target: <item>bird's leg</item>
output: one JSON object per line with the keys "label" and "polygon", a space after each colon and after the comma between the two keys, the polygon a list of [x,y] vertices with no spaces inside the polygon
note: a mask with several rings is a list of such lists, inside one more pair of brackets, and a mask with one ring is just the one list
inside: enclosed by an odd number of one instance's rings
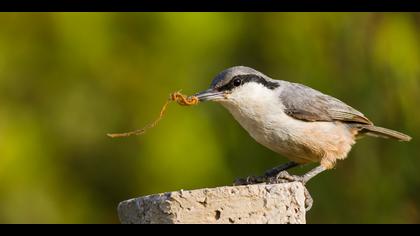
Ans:
{"label": "bird's leg", "polygon": [[303,181],[302,181],[304,185],[311,179],[317,175],[325,171],[327,169],[324,166],[320,165],[319,166],[315,168],[303,175]]}
{"label": "bird's leg", "polygon": [[294,167],[298,166],[299,164],[295,162],[291,161],[284,164],[271,169],[265,172],[265,176],[268,177],[272,177],[277,176],[280,172],[285,171]]}
{"label": "bird's leg", "polygon": [[264,175],[260,176],[251,176],[244,178],[236,179],[234,185],[245,185],[263,183],[267,183],[272,182],[273,178],[274,180],[278,174],[291,168],[298,166],[300,164],[298,164],[294,162],[289,162],[284,164],[266,171]]}

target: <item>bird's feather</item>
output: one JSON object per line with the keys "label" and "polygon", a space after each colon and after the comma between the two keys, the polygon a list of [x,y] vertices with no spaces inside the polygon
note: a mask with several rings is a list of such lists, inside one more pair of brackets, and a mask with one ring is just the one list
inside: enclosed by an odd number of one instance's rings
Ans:
{"label": "bird's feather", "polygon": [[361,113],[343,102],[335,98],[303,85],[295,83],[285,83],[280,94],[280,98],[285,106],[285,113],[296,119],[307,121],[339,121],[351,123],[372,124],[372,122]]}
{"label": "bird's feather", "polygon": [[381,127],[370,125],[357,124],[355,127],[361,129],[361,134],[364,134],[375,137],[388,138],[392,138],[401,141],[410,141],[412,138],[409,136],[400,132],[393,130]]}

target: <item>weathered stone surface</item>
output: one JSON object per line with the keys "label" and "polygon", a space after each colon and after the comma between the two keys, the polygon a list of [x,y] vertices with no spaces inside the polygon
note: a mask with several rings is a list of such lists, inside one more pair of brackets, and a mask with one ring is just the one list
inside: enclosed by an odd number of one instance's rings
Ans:
{"label": "weathered stone surface", "polygon": [[150,224],[155,224],[162,223],[166,224],[181,223],[245,223],[306,223],[305,216],[305,204],[304,187],[301,183],[295,182],[293,183],[277,184],[269,185],[263,184],[243,186],[234,186],[205,189],[201,189],[189,191],[179,191],[147,196],[133,199],[121,202],[118,207],[118,212],[121,223]]}

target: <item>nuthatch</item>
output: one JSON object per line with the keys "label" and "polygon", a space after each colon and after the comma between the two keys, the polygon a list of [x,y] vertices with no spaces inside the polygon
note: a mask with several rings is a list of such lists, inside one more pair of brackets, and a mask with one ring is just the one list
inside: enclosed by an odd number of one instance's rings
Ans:
{"label": "nuthatch", "polygon": [[[290,181],[299,181],[304,184],[316,175],[328,169],[333,168],[337,160],[342,160],[346,158],[357,138],[365,135],[386,138],[391,138],[401,141],[409,141],[411,137],[396,131],[376,126],[360,112],[337,99],[301,84],[272,79],[258,71],[248,67],[238,66],[224,70],[214,78],[209,89],[195,95],[200,101],[214,101],[224,106],[250,135],[259,143],[275,152],[288,158],[290,162],[266,172],[266,177],[272,177],[280,175]],[[320,161],[320,165],[302,176],[289,176],[285,170],[302,164]]]}

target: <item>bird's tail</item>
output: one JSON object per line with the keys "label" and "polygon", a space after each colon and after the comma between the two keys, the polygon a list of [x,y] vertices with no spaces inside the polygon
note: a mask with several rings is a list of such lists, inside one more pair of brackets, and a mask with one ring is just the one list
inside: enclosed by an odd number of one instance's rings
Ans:
{"label": "bird's tail", "polygon": [[385,128],[372,125],[361,125],[360,128],[362,128],[361,133],[364,134],[375,137],[388,138],[392,138],[401,141],[410,141],[412,138],[409,136],[400,132],[393,130]]}

